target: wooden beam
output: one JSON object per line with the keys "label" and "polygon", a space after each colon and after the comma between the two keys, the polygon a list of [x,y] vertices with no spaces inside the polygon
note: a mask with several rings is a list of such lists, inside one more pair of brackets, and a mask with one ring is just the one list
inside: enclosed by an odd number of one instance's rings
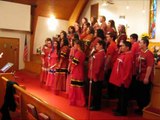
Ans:
{"label": "wooden beam", "polygon": [[78,19],[83,9],[88,1],[89,0],[79,0],[76,6],[69,19],[69,26],[74,24]]}

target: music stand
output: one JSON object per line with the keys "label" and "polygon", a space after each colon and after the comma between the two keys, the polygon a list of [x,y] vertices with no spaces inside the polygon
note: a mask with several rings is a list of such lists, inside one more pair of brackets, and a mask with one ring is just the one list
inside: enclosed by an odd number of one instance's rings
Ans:
{"label": "music stand", "polygon": [[8,71],[14,64],[9,62],[3,66],[0,70],[3,74],[4,73]]}

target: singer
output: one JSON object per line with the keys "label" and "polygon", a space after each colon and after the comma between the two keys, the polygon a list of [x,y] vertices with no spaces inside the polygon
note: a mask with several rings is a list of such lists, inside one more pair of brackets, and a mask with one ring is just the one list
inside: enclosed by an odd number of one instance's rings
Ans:
{"label": "singer", "polygon": [[102,82],[104,78],[104,74],[105,58],[105,41],[101,40],[99,40],[96,45],[96,53],[91,57],[90,58],[89,63],[89,67],[88,78],[93,81],[89,83],[93,84],[91,86],[91,87],[93,90],[92,92],[91,90],[90,88],[90,91],[89,96],[92,93],[93,95],[93,99],[91,101],[91,105],[89,102],[90,108],[88,109],[93,110],[100,110],[101,108],[101,98],[102,86]]}

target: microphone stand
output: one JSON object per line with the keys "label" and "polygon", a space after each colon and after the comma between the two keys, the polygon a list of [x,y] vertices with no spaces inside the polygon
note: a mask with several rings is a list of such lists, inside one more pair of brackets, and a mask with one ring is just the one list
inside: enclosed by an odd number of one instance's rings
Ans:
{"label": "microphone stand", "polygon": [[91,102],[91,98],[92,88],[92,75],[93,61],[93,55],[91,55],[91,67],[90,65],[91,74],[89,82],[89,94],[88,99],[89,97],[88,102],[88,109],[90,109]]}

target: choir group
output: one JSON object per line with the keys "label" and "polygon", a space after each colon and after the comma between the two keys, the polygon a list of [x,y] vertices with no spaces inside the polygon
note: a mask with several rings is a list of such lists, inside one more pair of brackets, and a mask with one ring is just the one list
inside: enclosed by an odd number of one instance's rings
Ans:
{"label": "choir group", "polygon": [[[109,20],[107,24],[105,16],[100,16],[98,24],[97,17],[91,17],[91,22],[89,23],[87,18],[82,18],[81,25],[77,22],[72,26],[68,26],[68,32],[62,31],[55,39],[47,38],[41,52],[42,68],[41,77],[40,81],[42,86],[44,86],[48,89],[52,89],[57,96],[61,92],[66,92],[69,96],[69,100],[71,105],[79,106],[83,106],[88,105],[90,110],[101,110],[101,101],[102,97],[104,98],[111,99],[118,98],[117,107],[113,112],[115,116],[123,116],[127,115],[127,104],[129,99],[134,99],[137,101],[138,109],[134,111],[138,114],[142,114],[142,111],[145,106],[149,104],[150,100],[150,93],[152,82],[154,75],[153,71],[154,67],[154,58],[152,53],[148,48],[149,41],[147,37],[144,37],[138,40],[138,35],[134,33],[130,35],[130,37],[127,41],[127,36],[124,24],[118,26],[118,32],[116,29],[114,20]],[[106,89],[106,93],[102,93],[102,89]]]}

